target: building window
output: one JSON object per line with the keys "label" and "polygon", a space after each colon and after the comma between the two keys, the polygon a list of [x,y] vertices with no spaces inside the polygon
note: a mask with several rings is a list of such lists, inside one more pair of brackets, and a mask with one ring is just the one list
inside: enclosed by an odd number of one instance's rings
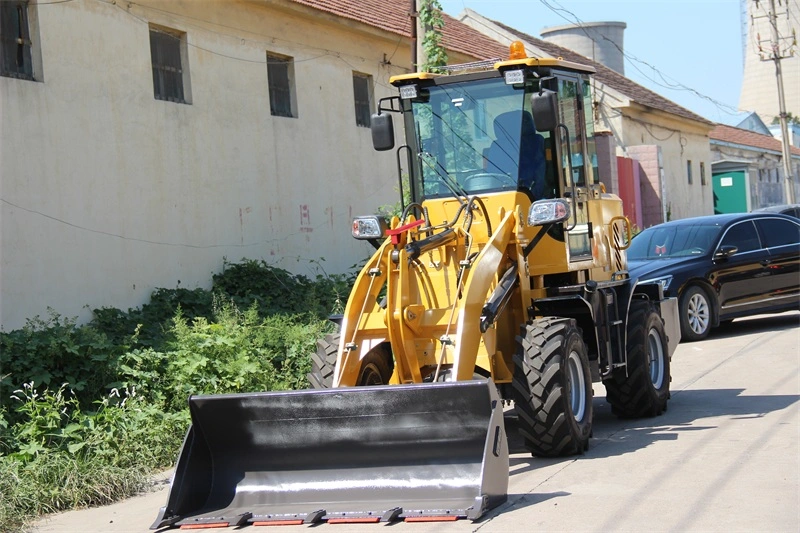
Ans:
{"label": "building window", "polygon": [[289,57],[275,55],[268,53],[267,58],[268,83],[271,113],[274,116],[297,118],[296,108],[294,102],[294,78],[293,59]]}
{"label": "building window", "polygon": [[0,75],[10,77],[33,80],[32,42],[30,36],[30,29],[28,17],[28,1],[0,1],[0,41],[2,45],[2,64],[0,64]]}
{"label": "building window", "polygon": [[370,101],[371,76],[353,72],[353,85],[355,105],[355,116],[357,126],[366,127],[370,127],[371,106]]}
{"label": "building window", "polygon": [[687,168],[688,184],[692,185],[693,181],[692,176],[692,171],[691,160],[687,160]]}
{"label": "building window", "polygon": [[180,103],[189,103],[188,92],[188,81],[186,63],[186,34],[158,27],[150,26],[150,40],[154,95],[156,99],[161,100]]}
{"label": "building window", "polygon": [[705,167],[705,163],[704,162],[700,162],[700,173],[701,185],[704,186],[707,184],[706,179]]}

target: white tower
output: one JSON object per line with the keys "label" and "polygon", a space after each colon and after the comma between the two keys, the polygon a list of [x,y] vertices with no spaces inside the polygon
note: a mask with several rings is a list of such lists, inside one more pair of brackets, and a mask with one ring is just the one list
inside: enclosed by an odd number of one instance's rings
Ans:
{"label": "white tower", "polygon": [[800,0],[783,0],[775,3],[778,41],[774,44],[769,16],[770,10],[770,2],[766,0],[748,0],[747,5],[747,17],[746,21],[748,32],[744,61],[744,72],[739,105],[740,110],[755,111],[766,124],[770,125],[779,114],[779,105],[775,63],[772,59],[774,51],[782,56],[781,63],[786,111],[796,118],[800,116],[800,49],[796,42],[796,35],[800,33]]}
{"label": "white tower", "polygon": [[627,25],[623,22],[591,22],[578,25],[566,25],[546,28],[541,31],[541,37],[545,40],[569,49],[606,66],[619,73],[624,75],[624,31]]}

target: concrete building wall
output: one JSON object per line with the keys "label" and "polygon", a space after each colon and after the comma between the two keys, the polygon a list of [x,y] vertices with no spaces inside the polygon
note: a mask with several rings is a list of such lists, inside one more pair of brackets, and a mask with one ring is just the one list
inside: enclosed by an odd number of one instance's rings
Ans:
{"label": "concrete building wall", "polygon": [[[771,60],[761,61],[772,57],[770,20],[767,16],[771,4],[765,0],[760,2],[748,1],[748,31],[744,70],[739,105],[741,110],[755,111],[767,125],[771,124],[774,118],[779,115],[779,105],[775,62]],[[800,0],[788,0],[781,2],[775,2],[778,16],[776,21],[779,34],[782,38],[779,43],[779,53],[786,56],[781,62],[786,109],[795,117],[800,116],[800,49],[796,44],[792,47],[793,31],[800,34]],[[790,55],[793,48],[794,54]]]}
{"label": "concrete building wall", "polygon": [[[353,23],[346,27],[306,11],[280,10],[280,3],[262,2],[164,2],[145,0],[136,3],[72,2],[35,6],[44,82],[0,77],[0,214],[2,263],[0,267],[0,323],[5,330],[21,327],[26,318],[45,314],[47,306],[62,314],[87,319],[91,308],[106,306],[125,308],[144,304],[155,287],[206,287],[225,260],[261,259],[296,272],[313,273],[317,263],[330,272],[343,272],[370,253],[371,247],[350,238],[350,218],[397,200],[395,157],[372,150],[370,129],[355,125],[352,73],[372,75],[373,109],[380,97],[394,94],[387,77],[406,71],[409,52],[398,48],[398,36],[366,30]],[[186,32],[191,104],[181,104],[154,99],[148,23]],[[298,118],[275,117],[270,114],[266,51],[293,57]]]}

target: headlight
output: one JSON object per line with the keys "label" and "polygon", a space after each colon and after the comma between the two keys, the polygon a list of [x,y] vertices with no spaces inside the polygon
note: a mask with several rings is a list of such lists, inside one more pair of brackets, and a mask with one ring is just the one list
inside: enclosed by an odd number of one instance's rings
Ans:
{"label": "headlight", "polygon": [[352,231],[353,237],[357,239],[379,239],[385,237],[388,227],[384,218],[376,216],[363,216],[361,217],[357,217],[353,220]]}
{"label": "headlight", "polygon": [[650,279],[639,282],[639,284],[656,283],[661,284],[663,291],[666,292],[670,285],[672,281],[673,275],[663,276],[664,277],[654,278]]}
{"label": "headlight", "polygon": [[570,210],[568,202],[562,199],[550,199],[546,200],[540,200],[533,203],[530,207],[526,223],[530,226],[536,226],[551,223],[563,222],[569,218],[570,214]]}

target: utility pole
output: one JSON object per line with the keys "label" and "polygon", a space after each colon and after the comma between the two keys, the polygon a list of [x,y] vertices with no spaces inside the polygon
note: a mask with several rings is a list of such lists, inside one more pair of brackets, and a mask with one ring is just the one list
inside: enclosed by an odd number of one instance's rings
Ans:
{"label": "utility pole", "polygon": [[[765,56],[761,54],[761,61],[767,61],[771,60],[775,62],[779,108],[779,119],[782,136],[782,157],[786,203],[795,203],[794,182],[792,171],[790,143],[785,102],[781,61],[784,57],[780,44],[781,39],[778,31],[777,20],[778,16],[776,12],[775,0],[769,0],[770,9],[768,15],[771,31],[770,52]],[[760,41],[758,50],[761,51]],[[787,3],[786,10],[790,9]]]}

